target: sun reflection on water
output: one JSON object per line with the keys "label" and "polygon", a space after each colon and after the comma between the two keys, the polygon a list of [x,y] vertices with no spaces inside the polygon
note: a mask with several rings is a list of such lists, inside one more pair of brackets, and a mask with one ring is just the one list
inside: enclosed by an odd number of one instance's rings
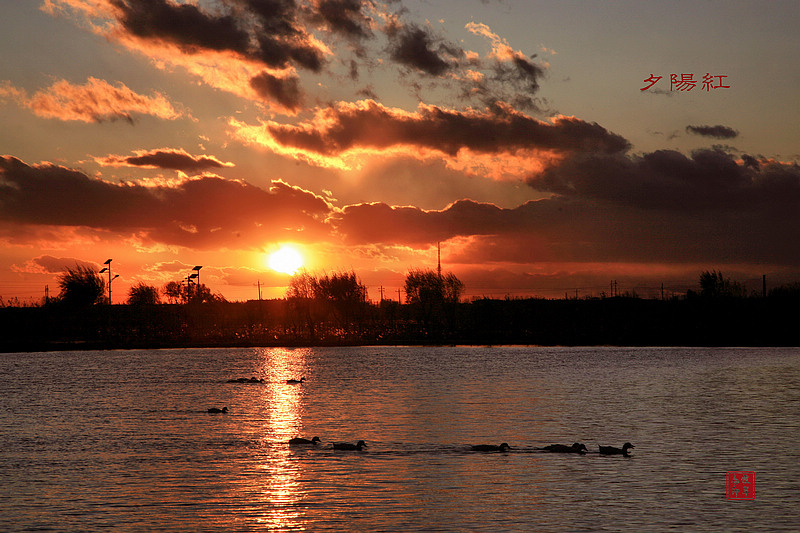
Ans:
{"label": "sun reflection on water", "polygon": [[287,443],[302,425],[303,399],[304,390],[302,386],[287,384],[286,380],[303,373],[306,365],[307,350],[271,349],[263,351],[263,362],[264,374],[268,376],[267,386],[263,390],[263,403],[268,407],[263,429],[263,439],[270,446],[271,452],[258,467],[262,474],[253,478],[252,482],[258,486],[251,488],[254,494],[260,491],[264,504],[263,515],[257,520],[270,528],[284,530],[305,529],[305,520],[300,505],[306,495],[301,482],[303,471],[301,463],[297,461]]}

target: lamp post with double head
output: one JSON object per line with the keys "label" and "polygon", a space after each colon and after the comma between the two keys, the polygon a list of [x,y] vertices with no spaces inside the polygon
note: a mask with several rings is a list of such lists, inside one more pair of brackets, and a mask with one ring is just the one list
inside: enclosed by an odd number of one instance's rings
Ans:
{"label": "lamp post with double head", "polygon": [[111,265],[112,259],[108,259],[102,264],[108,265],[98,272],[101,273],[108,272],[108,300],[110,306],[112,302],[112,281],[120,276],[118,275],[112,276]]}

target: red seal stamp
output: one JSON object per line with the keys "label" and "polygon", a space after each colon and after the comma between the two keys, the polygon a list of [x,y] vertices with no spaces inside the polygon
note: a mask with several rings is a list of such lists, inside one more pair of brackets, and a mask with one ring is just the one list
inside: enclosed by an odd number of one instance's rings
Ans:
{"label": "red seal stamp", "polygon": [[750,500],[754,499],[754,472],[750,471],[728,471],[726,478],[726,496],[728,500]]}

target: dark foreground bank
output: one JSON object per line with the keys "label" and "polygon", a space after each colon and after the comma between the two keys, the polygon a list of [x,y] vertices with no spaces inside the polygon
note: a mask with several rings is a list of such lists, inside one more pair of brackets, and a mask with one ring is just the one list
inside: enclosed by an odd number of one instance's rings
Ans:
{"label": "dark foreground bank", "polygon": [[484,299],[434,308],[386,301],[379,305],[368,304],[347,314],[309,304],[301,307],[285,300],[141,306],[121,305],[98,305],[82,308],[57,305],[23,308],[0,308],[0,351],[42,351],[68,349],[111,349],[216,346],[278,346],[394,344],[490,344],[680,346],[800,346],[800,300],[793,298],[742,298],[720,299],[686,298],[663,301],[620,297],[599,299],[569,300],[524,299],[506,300]]}

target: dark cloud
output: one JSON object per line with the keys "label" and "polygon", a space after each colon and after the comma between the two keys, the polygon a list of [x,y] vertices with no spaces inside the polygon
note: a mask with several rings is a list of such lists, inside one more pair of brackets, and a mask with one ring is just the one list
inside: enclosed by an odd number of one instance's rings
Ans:
{"label": "dark cloud", "polygon": [[250,46],[248,32],[241,28],[236,18],[230,15],[214,16],[191,4],[176,4],[167,0],[111,0],[111,4],[117,8],[119,20],[123,27],[131,34],[141,38],[163,40],[177,45],[190,52],[196,52],[204,49],[221,51],[228,50],[246,54]]}
{"label": "dark cloud", "polygon": [[397,23],[387,26],[386,33],[389,38],[390,45],[389,52],[392,59],[400,64],[433,76],[439,76],[455,68],[458,64],[458,59],[464,55],[463,51],[457,46],[447,42],[442,38],[434,35],[432,31],[412,23]]}
{"label": "dark cloud", "polygon": [[760,208],[770,205],[777,213],[800,201],[800,171],[797,166],[767,160],[762,164],[749,156],[740,163],[730,154],[718,149],[697,150],[690,156],[671,150],[661,150],[639,156],[591,153],[573,154],[559,164],[553,166],[541,174],[530,178],[529,185],[538,190],[552,192],[570,197],[600,200],[643,208],[672,211],[711,210],[734,210]]}
{"label": "dark cloud", "polygon": [[82,172],[50,164],[31,166],[11,156],[1,156],[0,164],[0,220],[14,224],[84,227],[136,236],[147,241],[201,248],[213,247],[244,248],[261,246],[266,241],[283,238],[311,240],[327,235],[329,229],[325,222],[331,207],[322,199],[306,191],[275,180],[268,191],[243,182],[208,176],[186,179],[172,185],[146,186],[131,183],[115,184],[91,178]]}
{"label": "dark cloud", "polygon": [[105,166],[125,166],[151,168],[159,168],[177,170],[188,172],[195,172],[211,168],[233,167],[234,163],[223,162],[213,156],[194,156],[181,149],[158,149],[149,151],[137,151],[135,156],[110,155],[102,158],[96,158],[97,162]]}
{"label": "dark cloud", "polygon": [[719,213],[699,211],[666,215],[662,212],[561,197],[532,201],[511,209],[468,201],[460,201],[442,210],[427,211],[411,207],[394,207],[383,204],[365,204],[349,206],[336,216],[336,226],[349,245],[379,243],[424,248],[452,239],[459,243],[449,261],[469,264],[612,263],[651,264],[725,264],[738,263],[800,265],[800,247],[774,228],[783,227],[788,233],[800,231],[800,223],[785,216],[776,216],[767,209],[756,209],[741,213],[730,211]]}
{"label": "dark cloud", "polygon": [[247,59],[259,61],[270,68],[286,68],[291,64],[317,72],[321,70],[324,61],[323,53],[297,21],[297,6],[293,0],[236,0],[228,3],[238,7],[230,13],[210,13],[193,4],[177,4],[167,0],[110,0],[117,10],[117,17],[124,30],[140,39],[160,41],[174,44],[187,53],[193,54],[208,50],[234,53]]}
{"label": "dark cloud", "polygon": [[319,112],[314,122],[291,125],[270,122],[266,124],[266,133],[279,144],[323,155],[336,155],[351,149],[365,148],[382,149],[398,146],[411,146],[438,151],[453,156],[463,149],[484,153],[514,153],[520,150],[534,150],[616,152],[628,149],[629,144],[625,139],[608,131],[595,123],[588,123],[573,117],[559,117],[551,123],[542,122],[505,106],[481,112],[449,110],[435,106],[420,105],[417,112],[411,113],[385,107],[373,101],[365,101],[357,104],[343,104]]}
{"label": "dark cloud", "polygon": [[336,217],[338,231],[346,236],[347,241],[356,244],[376,243],[409,244],[417,247],[458,236],[491,234],[497,231],[497,225],[503,216],[503,210],[491,204],[478,203],[470,200],[462,200],[441,211],[432,210],[428,211],[413,207],[395,207],[382,203],[357,204],[345,207],[340,215]]}
{"label": "dark cloud", "polygon": [[332,31],[352,39],[358,40],[374,36],[371,29],[372,20],[363,12],[363,4],[361,0],[315,0],[312,7],[311,16],[312,20],[323,23]]}
{"label": "dark cloud", "polygon": [[492,43],[492,50],[489,54],[490,61],[487,65],[485,60],[471,59],[469,63],[482,72],[480,76],[466,76],[462,78],[462,94],[467,97],[477,97],[486,105],[493,105],[497,102],[507,102],[519,109],[539,110],[539,102],[534,96],[540,88],[540,81],[546,74],[545,66],[536,62],[536,54],[528,55],[511,47],[507,41],[492,31],[487,24],[470,22],[465,26],[469,31],[486,38]]}
{"label": "dark cloud", "polygon": [[495,69],[496,76],[498,80],[515,84],[521,86],[531,93],[535,93],[539,88],[539,80],[544,74],[544,69],[519,52],[513,55],[510,68],[506,68],[503,63],[498,63]]}
{"label": "dark cloud", "polygon": [[289,112],[296,112],[302,105],[304,95],[297,77],[277,77],[265,71],[250,80],[251,87],[261,96],[267,100],[279,103],[283,108]]}
{"label": "dark cloud", "polygon": [[739,133],[738,131],[726,126],[721,125],[709,126],[708,125],[696,126],[690,125],[685,128],[687,132],[699,135],[720,139],[731,139],[737,137]]}

